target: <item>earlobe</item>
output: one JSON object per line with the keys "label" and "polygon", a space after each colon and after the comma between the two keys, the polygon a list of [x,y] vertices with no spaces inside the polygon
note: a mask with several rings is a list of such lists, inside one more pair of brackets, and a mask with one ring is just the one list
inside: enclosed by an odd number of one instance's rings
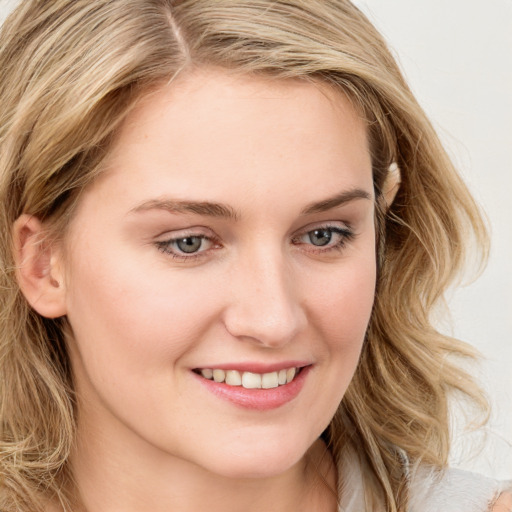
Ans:
{"label": "earlobe", "polygon": [[400,187],[401,179],[401,175],[399,167],[396,163],[392,163],[389,167],[387,176],[384,182],[383,189],[383,195],[386,203],[386,207],[389,208],[392,204]]}
{"label": "earlobe", "polygon": [[66,314],[65,299],[65,291],[62,267],[61,254],[45,237],[44,225],[35,217],[23,213],[16,221],[13,227],[14,255],[16,266],[16,274],[21,291],[32,308],[42,316],[49,318],[56,318]]}

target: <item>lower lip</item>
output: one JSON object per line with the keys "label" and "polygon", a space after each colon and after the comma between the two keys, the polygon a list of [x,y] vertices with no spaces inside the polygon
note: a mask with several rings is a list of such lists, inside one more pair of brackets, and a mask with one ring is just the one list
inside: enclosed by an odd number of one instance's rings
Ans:
{"label": "lower lip", "polygon": [[302,389],[311,366],[307,366],[302,368],[299,374],[288,384],[269,389],[247,389],[241,386],[232,386],[206,379],[194,373],[193,374],[206,389],[217,396],[241,408],[263,411],[275,409],[285,405],[297,397]]}

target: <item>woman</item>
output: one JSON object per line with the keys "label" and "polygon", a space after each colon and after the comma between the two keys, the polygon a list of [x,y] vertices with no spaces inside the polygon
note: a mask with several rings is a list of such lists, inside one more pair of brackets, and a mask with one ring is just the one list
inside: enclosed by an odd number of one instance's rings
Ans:
{"label": "woman", "polygon": [[429,324],[429,314],[464,263],[467,229],[472,229],[484,257],[486,236],[480,216],[378,33],[351,3],[344,1],[272,1],[60,0],[52,3],[25,0],[3,26],[0,58],[2,245],[2,391],[2,510],[34,511],[287,510],[506,510],[512,508],[505,484],[446,470],[449,442],[447,401],[450,394],[462,394],[485,408],[476,384],[449,358],[472,356],[468,347],[440,334]]}

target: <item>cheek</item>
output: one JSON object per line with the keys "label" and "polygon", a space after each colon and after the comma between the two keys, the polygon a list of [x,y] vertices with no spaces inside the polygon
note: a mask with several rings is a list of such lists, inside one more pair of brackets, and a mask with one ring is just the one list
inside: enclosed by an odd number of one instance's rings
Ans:
{"label": "cheek", "polygon": [[375,295],[376,273],[375,258],[371,250],[366,256],[347,260],[328,276],[323,279],[320,286],[312,287],[309,293],[308,307],[313,323],[321,329],[329,353],[336,352],[359,351],[362,344],[371,314]]}
{"label": "cheek", "polygon": [[[310,417],[315,419],[310,435],[317,435],[319,426],[324,430],[332,419],[342,400],[356,370],[373,306],[375,292],[376,270],[373,246],[369,246],[369,251],[357,258],[348,258],[317,282],[317,286],[310,288],[307,306],[312,338],[318,340],[317,346],[318,368],[321,375],[321,390],[314,389],[312,404],[309,409]],[[323,400],[317,400],[319,392]]]}
{"label": "cheek", "polygon": [[[185,274],[166,271],[159,265],[141,265],[140,260],[127,256],[123,258],[116,254],[109,258],[105,255],[94,260],[94,265],[90,264],[90,253],[87,258],[77,258],[70,272],[71,278],[68,297],[68,318],[73,329],[76,346],[89,372],[101,372],[111,380],[115,378],[121,379],[127,375],[146,377],[158,367],[168,368],[184,353],[200,340],[213,318],[216,305],[215,299],[204,290],[193,286]],[[105,372],[106,365],[110,371]]]}
{"label": "cheek", "polygon": [[343,397],[352,379],[358,364],[372,310],[375,295],[376,273],[375,259],[373,246],[369,246],[369,251],[356,258],[349,258],[333,272],[330,279],[324,279],[321,286],[316,287],[316,291],[312,292],[308,307],[311,323],[314,327],[316,337],[322,341],[319,353],[319,360],[322,371],[323,388],[325,393],[323,405],[315,405],[311,412],[324,419],[325,425],[330,421]]}

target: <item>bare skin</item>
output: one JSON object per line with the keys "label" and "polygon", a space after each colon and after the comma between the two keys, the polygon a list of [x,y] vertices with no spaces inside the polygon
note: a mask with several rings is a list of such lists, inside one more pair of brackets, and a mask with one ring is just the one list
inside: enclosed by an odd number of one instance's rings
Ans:
{"label": "bare skin", "polygon": [[[274,512],[309,512],[313,510],[321,510],[327,512],[338,512],[336,489],[337,472],[330,455],[324,443],[320,440],[314,444],[300,463],[279,478],[265,479],[230,479],[220,478],[212,479],[210,475],[205,474],[201,479],[195,471],[194,480],[180,478],[176,488],[188,491],[182,497],[171,488],[168,506],[157,510],[189,511],[201,509],[207,499],[209,512],[228,512],[270,510]],[[91,503],[89,496],[79,496],[83,504],[73,512],[96,512],[95,503]],[[145,496],[150,496],[151,486],[145,482],[138,491],[143,491]],[[115,501],[100,500],[106,506],[105,510],[115,510]],[[226,499],[226,493],[231,489],[236,489],[236,500]],[[154,492],[161,491],[162,481],[157,481],[154,486]],[[48,512],[63,512],[57,505]],[[134,511],[139,505],[143,507],[148,505],[132,502]],[[153,502],[149,497],[148,506]],[[88,488],[84,487],[83,491],[88,492]],[[195,496],[190,491],[195,489]]]}
{"label": "bare skin", "polygon": [[493,507],[492,512],[512,512],[512,495],[508,492],[503,492],[500,496],[496,503],[495,503]]}

